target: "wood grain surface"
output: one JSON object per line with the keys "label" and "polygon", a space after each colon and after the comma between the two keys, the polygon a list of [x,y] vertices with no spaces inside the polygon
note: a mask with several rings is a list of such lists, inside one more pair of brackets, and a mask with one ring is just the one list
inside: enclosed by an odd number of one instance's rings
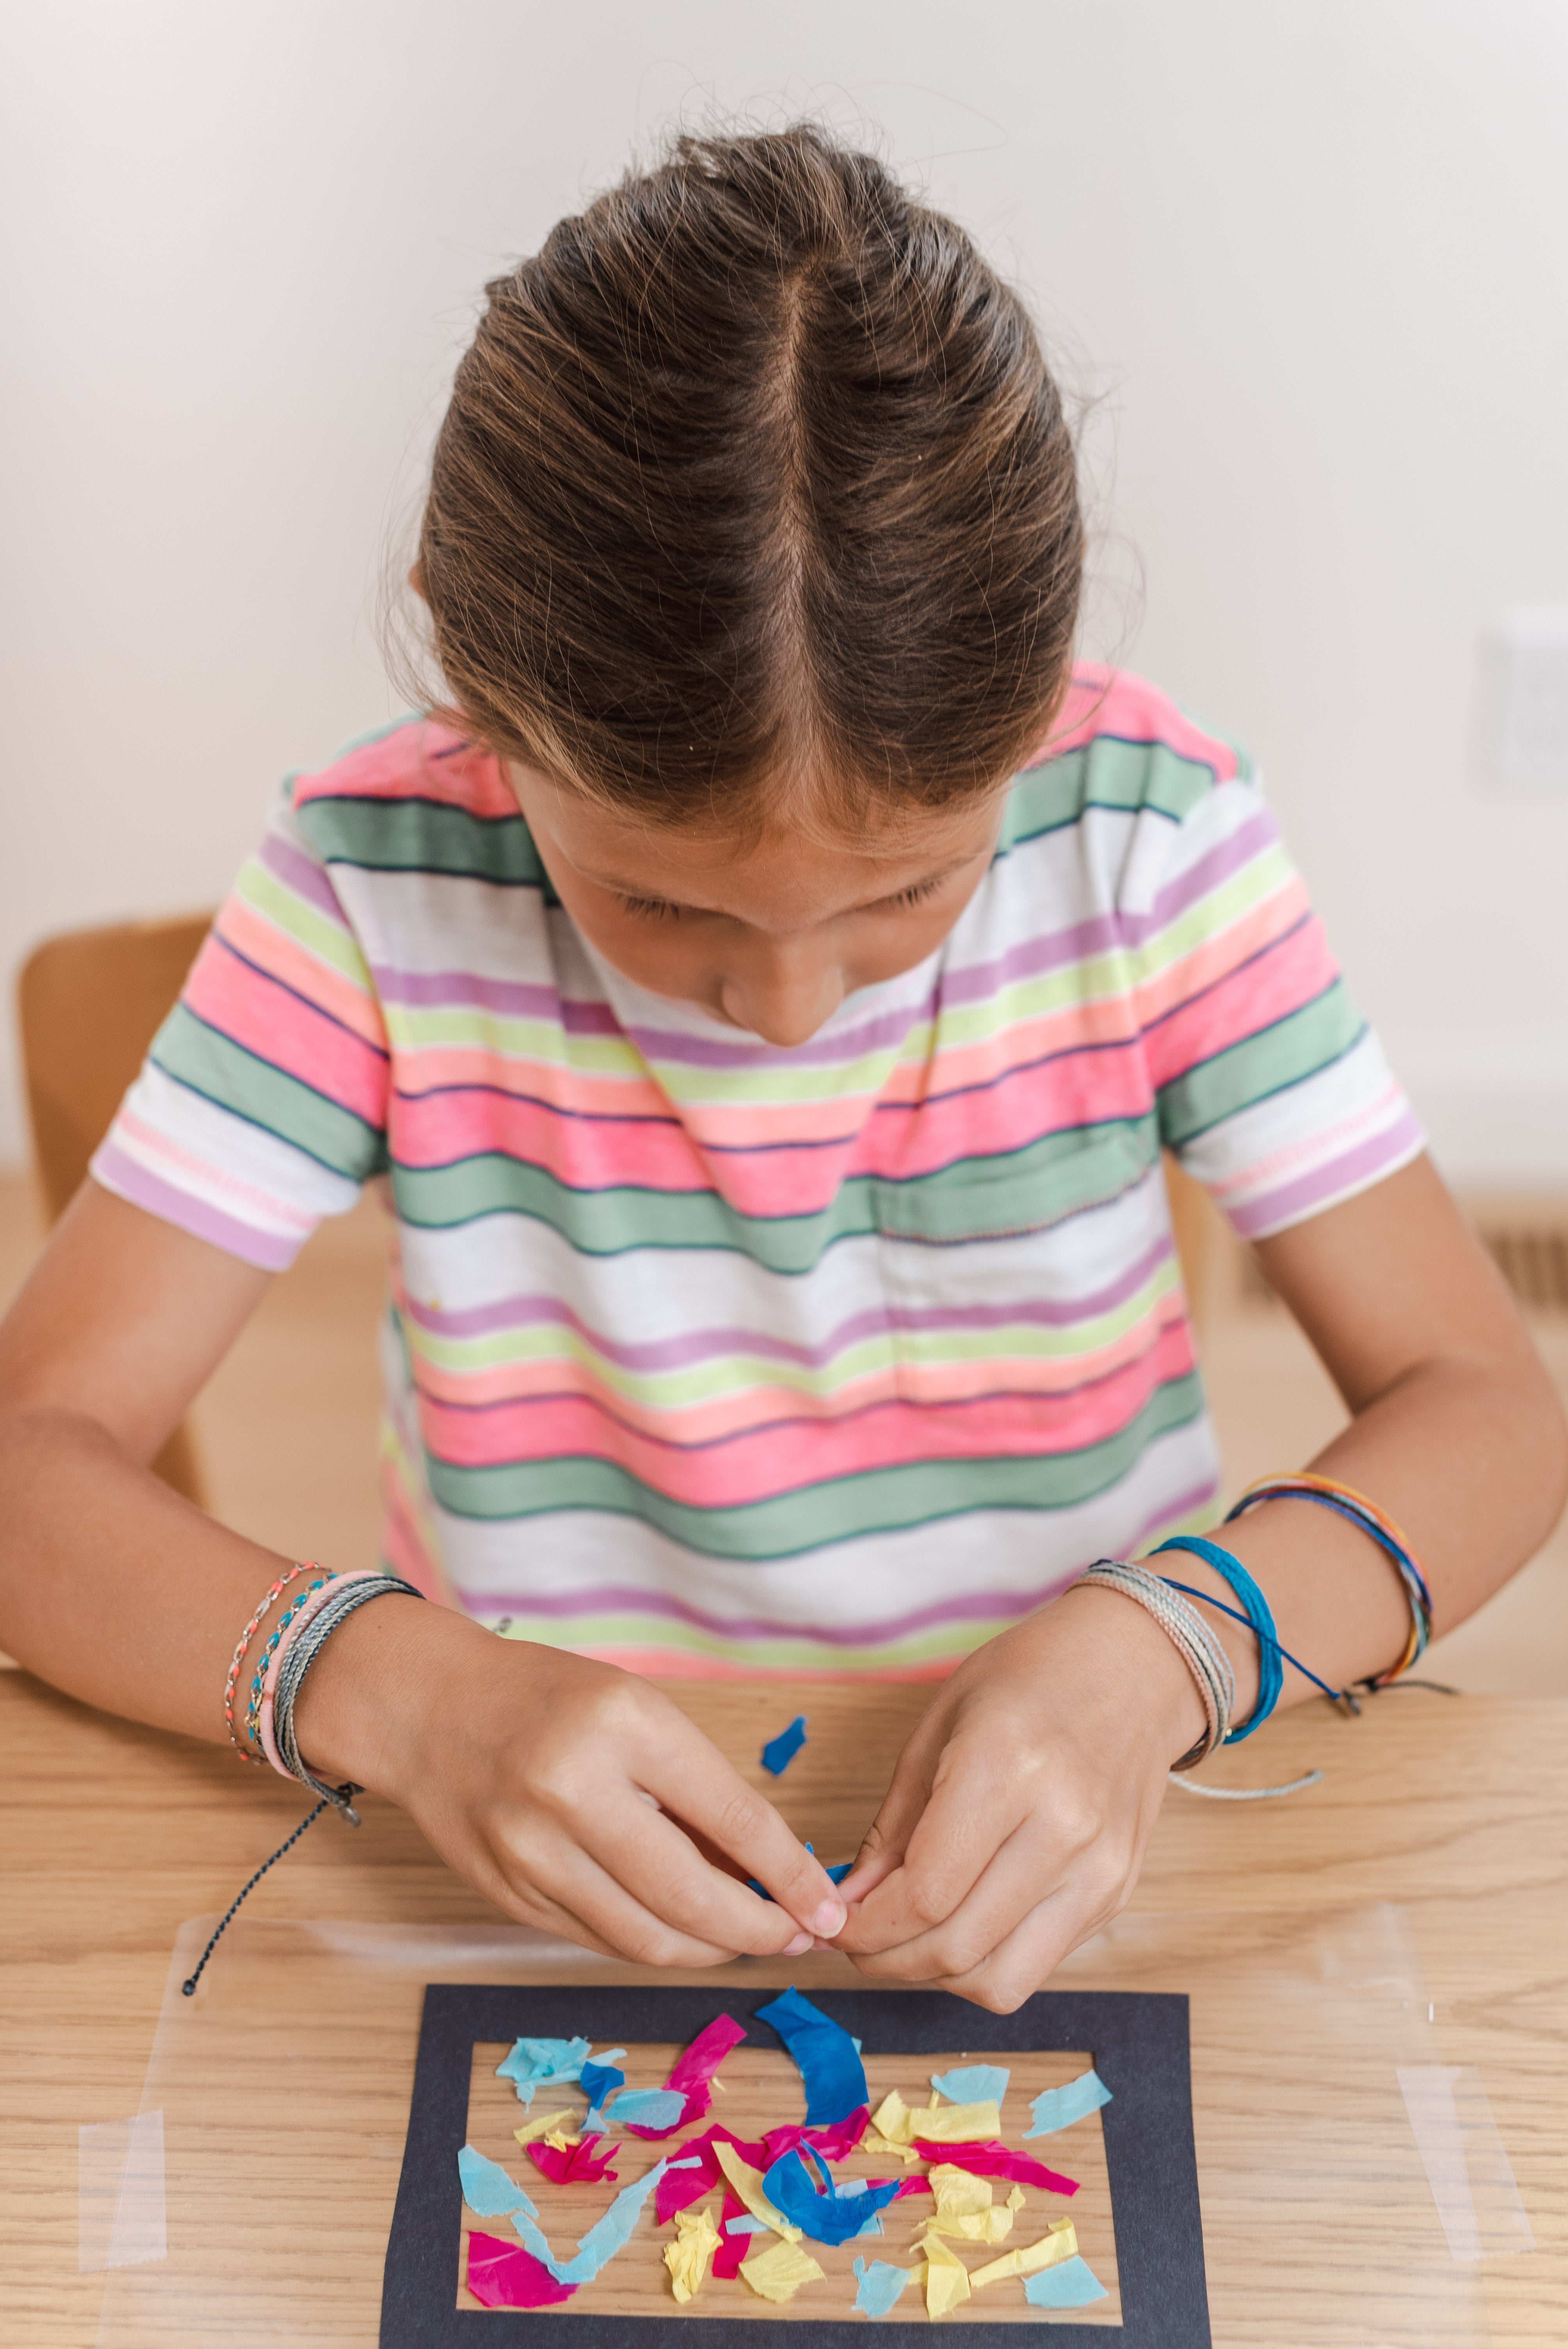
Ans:
{"label": "wood grain surface", "polygon": [[[1311,2195],[1292,2147],[1337,2146],[1339,2198],[1364,2158],[1368,2209],[1410,2149],[1387,2074],[1420,2038],[1414,1982],[1431,2013],[1431,2061],[1477,2065],[1532,2227],[1536,2249],[1472,2271],[1474,2310],[1454,2338],[1522,2348],[1568,2338],[1568,1703],[1394,1691],[1350,1723],[1315,1706],[1293,1713],[1213,1766],[1216,1782],[1277,1781],[1317,1764],[1326,1784],[1283,1805],[1216,1804],[1171,1792],[1130,1914],[1064,1968],[1064,1983],[1190,1990],[1193,1996],[1194,2101],[1216,2341],[1299,2349],[1304,2342],[1440,2341],[1452,2295],[1430,2201],[1400,2182],[1437,2302],[1423,2315],[1418,2275],[1394,2289],[1387,2247],[1371,2225],[1315,2248]],[[85,2349],[96,2341],[104,2278],[77,2275],[77,2127],[138,2110],[176,1937],[186,1920],[214,1915],[302,1814],[291,1790],[227,1754],[94,1713],[12,1671],[0,1675],[0,2333],[10,2349]],[[220,2228],[214,2259],[241,2330],[246,2278],[282,2259],[316,2295],[296,2339],[374,2343],[379,2272],[411,2076],[420,1963],[371,2030],[309,1996],[309,1935],[302,1930],[299,1965],[236,1957],[185,2083],[169,2071],[170,2092],[208,2095],[216,2151],[253,2162],[258,2186],[287,2178],[290,2150],[264,2051],[295,2023],[289,2108],[335,2138],[345,2219],[359,2228],[348,2257],[332,2230],[276,2241]],[[749,1684],[670,1691],[826,1857],[851,1857],[923,1698],[918,1688]],[[370,1801],[357,1835],[325,1818],[253,1897],[253,1952],[289,1948],[290,1918],[468,1935],[475,1980],[649,1978],[562,1950],[532,1974],[494,1971],[485,1952],[505,1942],[495,1911],[443,1868],[403,1816]],[[763,1739],[799,1710],[810,1715],[810,1741],[781,1782],[767,1781],[755,1760]],[[853,1981],[842,1959],[825,1954],[734,1972],[748,1982]],[[1300,2260],[1259,2261],[1256,2231],[1287,2200]],[[1405,1956],[1385,1964],[1370,1943],[1354,1996],[1336,1979],[1381,1917]],[[332,2081],[335,2106],[312,2113],[312,2076]]]}

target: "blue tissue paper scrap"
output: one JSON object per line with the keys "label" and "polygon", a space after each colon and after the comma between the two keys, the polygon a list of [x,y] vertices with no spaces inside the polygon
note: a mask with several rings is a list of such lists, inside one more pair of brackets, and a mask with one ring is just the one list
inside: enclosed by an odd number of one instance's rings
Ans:
{"label": "blue tissue paper scrap", "polygon": [[857,2107],[869,2102],[864,2068],[850,2034],[791,1987],[772,2002],[757,2010],[757,2019],[769,2024],[783,2041],[801,2073],[807,2094],[807,2127],[831,2126],[847,2118]]}
{"label": "blue tissue paper scrap", "polygon": [[[685,2112],[686,2098],[681,2092],[663,2088],[624,2091],[616,2095],[609,2125],[620,2128],[634,2126],[658,2129],[673,2127]],[[603,2122],[603,2116],[596,2108],[588,2118]],[[584,2133],[589,2133],[585,2123]]]}
{"label": "blue tissue paper scrap", "polygon": [[944,2074],[930,2075],[932,2084],[943,2097],[957,2104],[995,2102],[999,2106],[1005,2097],[1011,2073],[1006,2067],[975,2064],[953,2068]]}
{"label": "blue tissue paper scrap", "polygon": [[521,2210],[511,2213],[512,2224],[524,2246],[560,2282],[575,2285],[590,2282],[630,2237],[643,2206],[669,2165],[662,2158],[640,2179],[622,2189],[603,2217],[580,2240],[576,2255],[570,2261],[558,2261],[533,2219]]}
{"label": "blue tissue paper scrap", "polygon": [[1065,2085],[1044,2093],[1033,2101],[1031,2127],[1025,2132],[1026,2139],[1051,2134],[1074,2123],[1111,2101],[1112,2095],[1093,2068]]}
{"label": "blue tissue paper scrap", "polygon": [[807,1716],[796,1716],[788,1727],[766,1744],[761,1752],[761,1765],[774,1776],[781,1776],[796,1754],[807,1741]]}
{"label": "blue tissue paper scrap", "polygon": [[521,2102],[529,2106],[537,2087],[549,2083],[576,2081],[584,2060],[591,2054],[591,2042],[583,2038],[520,2038],[497,2068],[497,2076],[512,2080]]}
{"label": "blue tissue paper scrap", "polygon": [[1082,2306],[1109,2295],[1082,2256],[1075,2256],[1061,2263],[1025,2278],[1025,2295],[1031,2305],[1047,2308],[1066,2308]]}
{"label": "blue tissue paper scrap", "polygon": [[867,2185],[863,2194],[840,2197],[824,2165],[813,2152],[812,2158],[826,2184],[827,2191],[818,2191],[799,2149],[791,2148],[767,2170],[762,2189],[768,2199],[787,2220],[816,2241],[838,2245],[868,2231],[869,2222],[896,2197],[901,2181],[895,2178],[876,2186]]}
{"label": "blue tissue paper scrap", "polygon": [[529,2196],[500,2166],[466,2144],[458,2156],[463,2201],[477,2214],[483,2217],[505,2217],[519,2209],[536,2217],[536,2207]]}
{"label": "blue tissue paper scrap", "polygon": [[873,2318],[886,2316],[895,2304],[911,2278],[913,2271],[877,2260],[869,2263],[858,2255],[851,2265],[858,2281],[855,2306],[857,2311]]}
{"label": "blue tissue paper scrap", "polygon": [[624,2085],[625,2077],[624,2071],[607,2063],[584,2062],[581,2068],[580,2084],[592,2107],[602,2107],[606,2095]]}

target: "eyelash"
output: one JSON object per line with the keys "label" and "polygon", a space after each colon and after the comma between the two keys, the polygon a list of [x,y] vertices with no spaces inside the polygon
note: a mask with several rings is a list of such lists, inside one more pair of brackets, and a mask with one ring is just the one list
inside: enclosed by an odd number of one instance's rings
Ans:
{"label": "eyelash", "polygon": [[[620,902],[624,912],[635,917],[656,920],[679,920],[686,909],[669,901],[657,898],[623,895]],[[925,902],[942,887],[945,876],[939,876],[894,894],[883,901],[888,909],[909,909]]]}

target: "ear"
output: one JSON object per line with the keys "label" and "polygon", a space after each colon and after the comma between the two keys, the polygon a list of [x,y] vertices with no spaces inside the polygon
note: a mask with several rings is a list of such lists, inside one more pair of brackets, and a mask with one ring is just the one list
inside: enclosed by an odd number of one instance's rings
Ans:
{"label": "ear", "polygon": [[428,599],[425,589],[424,578],[421,563],[417,559],[407,573],[407,583],[420,600],[428,603]]}

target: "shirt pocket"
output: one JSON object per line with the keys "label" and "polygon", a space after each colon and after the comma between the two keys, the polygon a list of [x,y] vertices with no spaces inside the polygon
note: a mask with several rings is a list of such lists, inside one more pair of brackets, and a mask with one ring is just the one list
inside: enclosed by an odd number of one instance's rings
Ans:
{"label": "shirt pocket", "polygon": [[1106,1204],[1143,1181],[1160,1156],[1156,1120],[1150,1115],[1047,1137],[1014,1154],[970,1161],[899,1184],[881,1180],[872,1186],[871,1207],[877,1231],[888,1239],[946,1246],[1016,1237],[1048,1229],[1078,1212]]}

